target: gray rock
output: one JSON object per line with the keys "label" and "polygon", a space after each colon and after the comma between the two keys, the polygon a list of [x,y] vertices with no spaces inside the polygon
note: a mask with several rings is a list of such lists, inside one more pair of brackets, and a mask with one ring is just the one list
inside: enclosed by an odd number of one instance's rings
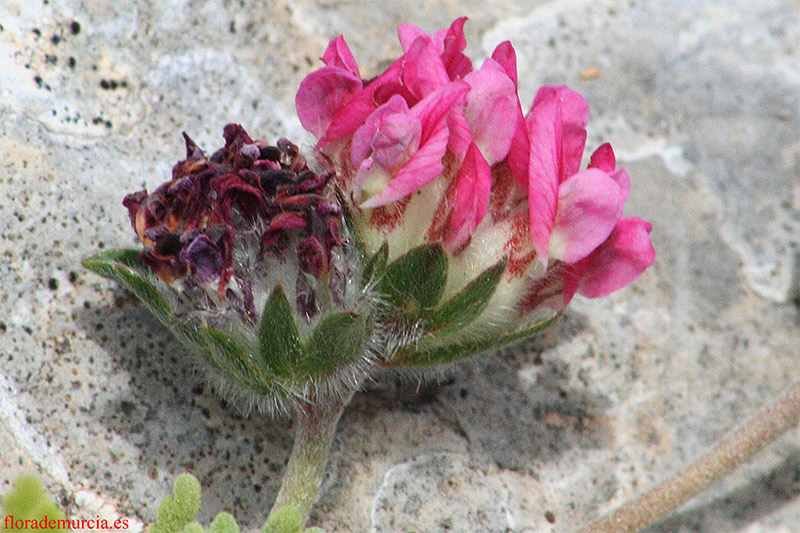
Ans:
{"label": "gray rock", "polygon": [[[291,441],[289,421],[242,413],[219,400],[201,380],[181,346],[129,294],[81,269],[80,260],[89,253],[134,243],[121,201],[125,193],[162,182],[183,152],[181,130],[209,150],[219,145],[222,125],[235,120],[262,139],[284,136],[309,144],[294,114],[294,92],[333,36],[344,33],[367,77],[398,53],[395,26],[408,21],[430,30],[446,27],[455,17],[468,14],[468,53],[478,62],[506,38],[517,47],[523,101],[528,103],[541,83],[568,84],[586,96],[591,108],[589,149],[610,140],[634,182],[626,213],[653,221],[657,263],[633,286],[602,300],[576,300],[561,323],[542,337],[451,369],[440,383],[427,383],[418,395],[414,380],[382,381],[356,397],[341,423],[327,481],[311,522],[331,531],[564,531],[627,500],[698,455],[798,377],[797,245],[800,210],[800,18],[796,1],[599,2],[422,2],[415,5],[320,2],[50,1],[9,0],[0,7],[0,462],[0,494],[21,471],[34,471],[76,517],[118,514],[148,524],[178,473],[191,471],[204,485],[203,521],[226,509],[250,530],[262,523],[275,495]],[[796,430],[653,531],[793,531],[800,519]]]}

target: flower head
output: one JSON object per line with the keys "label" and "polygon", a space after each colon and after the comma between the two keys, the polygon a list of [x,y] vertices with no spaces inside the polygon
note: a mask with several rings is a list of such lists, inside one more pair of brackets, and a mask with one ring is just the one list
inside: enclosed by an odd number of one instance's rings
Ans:
{"label": "flower head", "polygon": [[402,55],[374,79],[365,81],[343,37],[334,38],[322,56],[325,66],[307,76],[297,92],[296,105],[301,124],[316,137],[313,171],[295,145],[283,139],[273,145],[251,139],[240,125],[225,126],[225,147],[208,157],[186,136],[187,157],[174,166],[171,179],[152,192],[130,193],[123,201],[142,248],[101,253],[84,261],[85,266],[124,285],[146,303],[156,316],[195,352],[220,387],[263,408],[284,408],[298,415],[296,442],[267,528],[300,530],[315,499],[336,422],[348,401],[370,373],[381,367],[424,367],[449,363],[531,335],[554,321],[577,292],[594,299],[630,284],[654,262],[649,222],[621,216],[632,183],[607,143],[596,149],[582,170],[589,106],[579,94],[565,87],[542,86],[526,113],[518,98],[515,50],[504,42],[477,69],[465,55],[464,17],[432,36],[411,24],[399,27]]}
{"label": "flower head", "polygon": [[622,216],[631,181],[608,143],[598,147],[582,170],[589,106],[579,94],[565,87],[543,86],[526,113],[518,98],[515,50],[504,42],[476,69],[464,53],[463,17],[433,36],[409,24],[398,29],[403,54],[378,76],[365,81],[343,37],[334,38],[321,58],[325,65],[302,81],[296,99],[299,121],[317,138],[312,171],[294,144],[280,139],[275,146],[252,140],[239,125],[225,127],[225,147],[208,157],[186,136],[187,157],[173,168],[172,179],[152,192],[130,193],[123,201],[143,248],[140,253],[112,252],[88,260],[86,265],[130,288],[226,382],[254,397],[308,401],[342,390],[342,382],[357,383],[376,366],[425,366],[453,361],[530,334],[549,324],[577,293],[597,298],[628,285],[653,263],[654,253],[649,237],[650,223]]}

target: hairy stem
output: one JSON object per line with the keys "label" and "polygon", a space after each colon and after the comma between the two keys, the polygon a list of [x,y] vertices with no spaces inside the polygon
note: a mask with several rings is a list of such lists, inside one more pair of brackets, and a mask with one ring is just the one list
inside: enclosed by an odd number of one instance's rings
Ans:
{"label": "hairy stem", "polygon": [[665,516],[676,507],[687,502],[715,482],[729,474],[753,455],[772,442],[784,432],[800,423],[800,381],[782,392],[770,407],[755,416],[738,429],[732,432],[712,450],[684,470],[658,485],[637,499],[626,504],[611,514],[596,521],[584,528],[582,532],[628,532],[636,531]]}
{"label": "hairy stem", "polygon": [[291,506],[299,510],[303,525],[307,521],[311,508],[315,504],[339,418],[352,397],[354,390],[344,397],[332,396],[314,403],[308,402],[302,404],[295,422],[295,438],[292,450],[277,498],[271,511],[271,515],[283,508]]}

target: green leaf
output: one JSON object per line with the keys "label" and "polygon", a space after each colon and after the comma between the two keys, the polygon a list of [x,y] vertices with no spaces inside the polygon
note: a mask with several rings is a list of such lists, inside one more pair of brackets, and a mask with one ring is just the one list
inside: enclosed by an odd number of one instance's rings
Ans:
{"label": "green leaf", "polygon": [[313,331],[308,341],[306,349],[307,354],[300,371],[309,376],[320,376],[328,373],[361,355],[369,333],[369,320],[367,316],[341,312],[331,314],[324,317]]}
{"label": "green leaf", "polygon": [[387,268],[380,288],[390,303],[401,307],[407,312],[413,315],[422,315],[433,309],[440,299],[446,281],[447,271],[447,259],[440,245],[435,244],[420,246],[411,250],[391,263]]}
{"label": "green leaf", "polygon": [[257,357],[228,335],[220,330],[210,327],[203,327],[200,333],[205,340],[200,346],[202,350],[208,357],[207,361],[215,369],[255,394],[276,398],[289,396],[289,392],[282,386],[270,369],[263,367]]}
{"label": "green leaf", "polygon": [[114,267],[117,277],[117,281],[144,302],[153,313],[166,325],[171,325],[173,320],[173,311],[171,306],[158,289],[145,278],[130,270],[126,267],[119,264]]}
{"label": "green leaf", "polygon": [[200,485],[196,478],[189,474],[181,474],[174,483],[172,494],[164,499],[158,508],[156,521],[150,528],[150,533],[178,533],[192,523],[199,509],[200,497]]}
{"label": "green leaf", "polygon": [[423,339],[416,350],[409,349],[403,350],[392,360],[392,364],[408,366],[431,366],[449,363],[476,355],[501,346],[530,337],[550,326],[561,316],[560,312],[553,317],[546,319],[507,335],[492,337],[476,341],[464,342],[454,342],[442,345],[430,346],[436,342],[436,334]]}
{"label": "green leaf", "polygon": [[[2,498],[2,516],[13,516],[14,520],[35,520],[45,526],[49,531],[69,531],[57,527],[59,520],[64,520],[65,516],[63,512],[46,493],[36,477],[29,475],[23,475],[16,480],[10,493]],[[11,522],[11,527],[2,531],[29,531],[28,527],[17,530]],[[40,522],[46,518],[47,522]]]}
{"label": "green leaf", "polygon": [[233,339],[225,333],[215,328],[209,327],[204,327],[201,331],[205,334],[209,353],[214,359],[213,363],[218,370],[228,373],[232,373],[239,377],[254,381],[258,381],[262,380],[250,358],[247,351]]}
{"label": "green leaf", "polygon": [[214,518],[209,527],[209,533],[239,533],[240,529],[233,516],[228,513],[224,512],[220,513]]}
{"label": "green leaf", "polygon": [[457,331],[470,323],[483,312],[494,293],[498,283],[502,277],[506,266],[506,260],[504,259],[483,272],[472,281],[463,289],[438,309],[434,311],[426,322],[426,329],[433,330],[441,330],[445,332]]}
{"label": "green leaf", "polygon": [[131,249],[118,249],[101,253],[83,260],[83,266],[108,279],[118,282],[144,302],[157,317],[167,325],[171,325],[172,309],[170,305],[157,288],[147,280],[145,274],[151,272],[150,268],[142,262],[138,251]]}
{"label": "green leaf", "polygon": [[115,267],[120,264],[124,265],[135,270],[140,270],[144,271],[149,267],[141,260],[139,251],[132,249],[115,249],[98,254],[84,259],[82,263],[84,267],[108,279],[118,281],[116,274]]}
{"label": "green leaf", "polygon": [[297,326],[294,320],[292,309],[281,286],[276,286],[264,307],[259,334],[260,352],[261,358],[268,369],[276,374],[287,377],[291,375],[298,364],[303,358],[304,352]]}
{"label": "green leaf", "polygon": [[372,282],[379,280],[385,271],[388,259],[388,244],[385,240],[380,248],[371,256],[365,262],[362,273],[361,286],[366,287]]}

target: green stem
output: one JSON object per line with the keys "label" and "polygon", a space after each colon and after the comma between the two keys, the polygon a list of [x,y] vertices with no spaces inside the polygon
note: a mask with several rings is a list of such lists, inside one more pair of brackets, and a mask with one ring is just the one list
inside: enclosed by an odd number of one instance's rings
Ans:
{"label": "green stem", "polygon": [[744,462],[789,429],[800,423],[800,381],[782,392],[770,407],[755,416],[741,427],[733,432],[712,450],[687,468],[611,514],[592,523],[583,529],[583,533],[620,532],[636,531],[664,517],[675,508],[691,499],[716,481],[729,474]]}
{"label": "green stem", "polygon": [[292,450],[278,495],[270,514],[270,518],[278,511],[287,507],[294,507],[300,514],[302,525],[307,521],[311,508],[316,500],[338,421],[345,407],[349,403],[354,391],[342,397],[332,395],[316,402],[305,402],[301,404],[295,423],[295,438]]}

